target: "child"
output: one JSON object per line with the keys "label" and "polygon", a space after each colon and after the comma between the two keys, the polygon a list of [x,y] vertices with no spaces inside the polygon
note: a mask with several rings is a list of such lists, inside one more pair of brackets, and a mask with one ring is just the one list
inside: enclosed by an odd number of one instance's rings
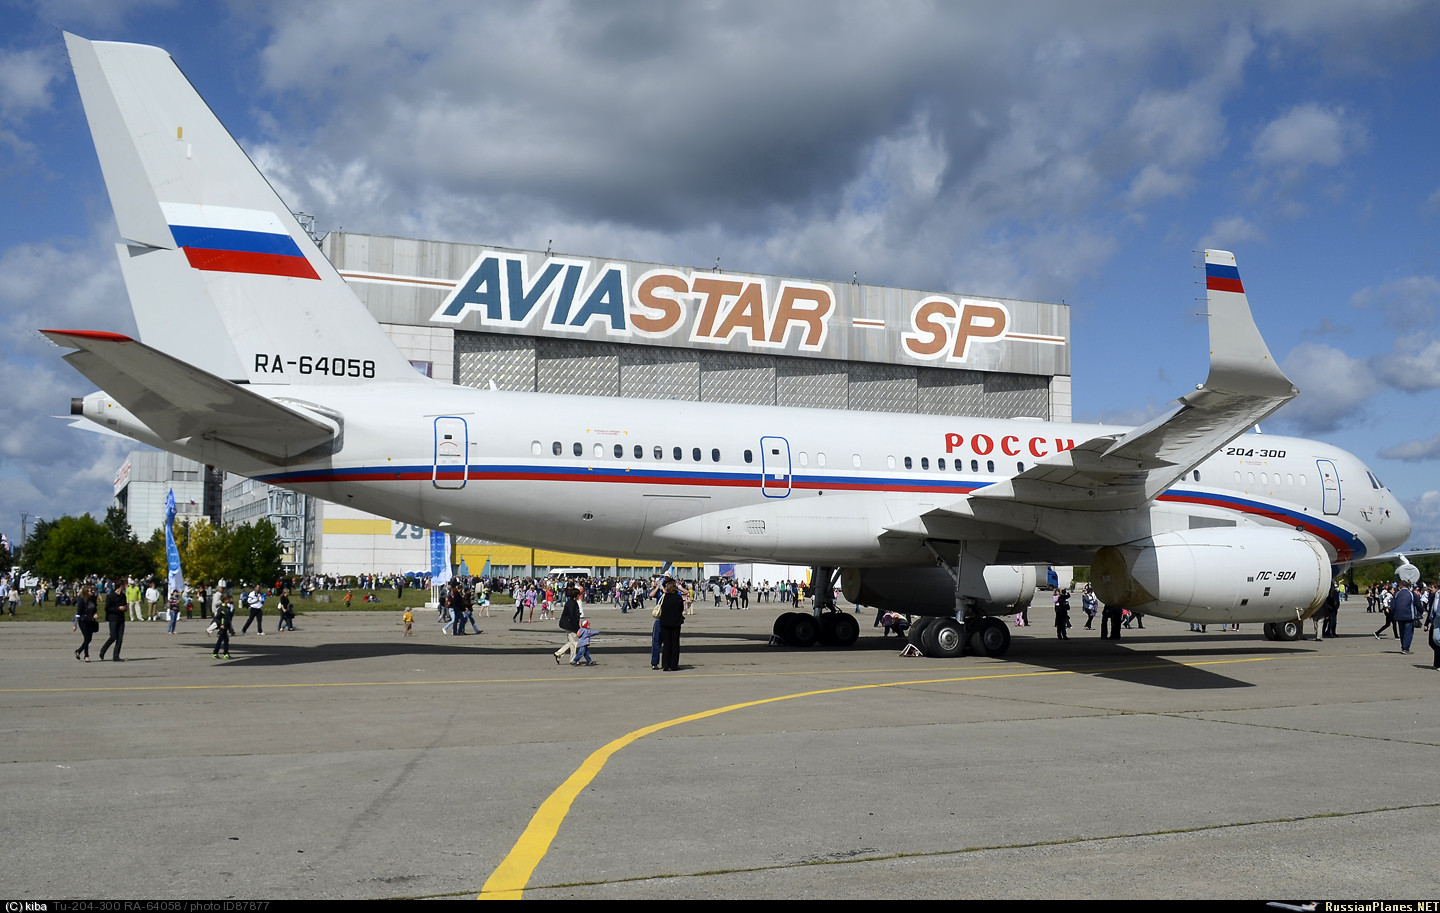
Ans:
{"label": "child", "polygon": [[571,666],[577,666],[582,664],[592,666],[596,664],[590,656],[589,647],[593,633],[588,619],[581,621],[581,628],[577,631],[578,645],[575,659],[571,662]]}
{"label": "child", "polygon": [[413,615],[411,611],[408,607],[403,611],[402,619],[404,626],[404,637],[412,636]]}

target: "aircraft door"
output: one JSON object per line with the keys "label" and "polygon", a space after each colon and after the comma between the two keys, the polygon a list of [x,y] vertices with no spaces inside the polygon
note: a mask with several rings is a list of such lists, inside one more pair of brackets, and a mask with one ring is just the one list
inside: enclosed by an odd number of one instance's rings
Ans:
{"label": "aircraft door", "polygon": [[468,478],[468,437],[465,419],[453,416],[443,416],[435,418],[434,429],[434,469],[432,479],[434,487],[440,489],[459,489],[464,488]]}
{"label": "aircraft door", "polygon": [[1317,466],[1320,474],[1322,485],[1322,512],[1326,515],[1335,515],[1340,513],[1342,499],[1338,472],[1335,465],[1331,460],[1317,460]]}
{"label": "aircraft door", "polygon": [[764,436],[760,440],[761,463],[761,489],[764,496],[770,498],[786,498],[791,490],[791,457],[788,441],[782,437]]}

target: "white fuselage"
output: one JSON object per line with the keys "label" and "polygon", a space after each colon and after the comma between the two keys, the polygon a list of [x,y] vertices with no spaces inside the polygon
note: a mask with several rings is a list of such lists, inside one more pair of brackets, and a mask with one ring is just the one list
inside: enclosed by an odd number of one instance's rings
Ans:
{"label": "white fuselage", "polygon": [[[925,539],[998,539],[1001,563],[1084,563],[1095,547],[1198,526],[1253,525],[1303,529],[1321,541],[1337,566],[1395,548],[1409,535],[1409,517],[1355,456],[1317,441],[1250,433],[1230,442],[1142,509],[1123,511],[1037,509],[1028,530],[957,521],[971,493],[1095,436],[1124,432],[1124,428],[1022,419],[992,419],[508,392],[438,384],[273,388],[287,403],[313,403],[344,415],[343,444],[330,458],[279,470],[215,441],[187,442],[188,455],[236,472],[400,521],[516,544],[608,555],[682,560],[741,559],[865,566],[933,563]],[[142,427],[117,429],[147,440]],[[720,514],[719,525],[693,519]]]}

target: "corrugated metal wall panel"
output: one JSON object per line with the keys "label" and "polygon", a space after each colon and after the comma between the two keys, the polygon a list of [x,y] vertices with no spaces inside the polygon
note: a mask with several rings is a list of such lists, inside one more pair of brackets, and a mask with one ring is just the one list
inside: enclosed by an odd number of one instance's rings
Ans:
{"label": "corrugated metal wall panel", "polygon": [[534,392],[536,388],[536,363],[535,340],[516,337],[457,332],[454,338],[456,365],[456,383],[476,387],[487,387],[492,380],[498,389]]}
{"label": "corrugated metal wall panel", "polygon": [[701,352],[699,356],[700,378],[700,396],[703,401],[712,402],[764,405],[774,405],[776,401],[776,374],[775,359],[771,356],[758,356],[735,353]]}
{"label": "corrugated metal wall panel", "polygon": [[985,389],[985,416],[1002,418],[1020,416],[1029,416],[1048,419],[1050,411],[1048,378],[1022,375],[1000,374],[987,374],[984,379]]}
{"label": "corrugated metal wall panel", "polygon": [[665,350],[635,348],[621,353],[619,359],[619,390],[622,397],[695,401],[700,399],[700,367],[693,354],[672,352]]}
{"label": "corrugated metal wall panel", "polygon": [[973,371],[918,368],[918,411],[925,414],[977,416],[989,416],[985,409],[984,373]]}
{"label": "corrugated metal wall panel", "polygon": [[848,407],[848,378],[843,363],[787,359],[778,364],[776,370],[776,404],[783,406],[803,406],[817,408],[844,409]]}
{"label": "corrugated metal wall panel", "polygon": [[579,395],[619,396],[619,347],[613,344],[600,344],[584,341],[539,339],[536,348],[536,380],[538,392]]}
{"label": "corrugated metal wall panel", "polygon": [[869,364],[850,364],[848,368],[848,396],[849,408],[854,410],[888,412],[917,412],[917,372],[915,368],[904,366]]}

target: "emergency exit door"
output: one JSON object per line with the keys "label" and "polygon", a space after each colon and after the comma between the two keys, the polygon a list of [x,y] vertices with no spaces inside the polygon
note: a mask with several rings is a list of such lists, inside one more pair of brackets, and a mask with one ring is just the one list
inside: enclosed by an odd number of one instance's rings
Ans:
{"label": "emergency exit door", "polygon": [[468,480],[468,437],[465,419],[459,417],[443,416],[436,418],[434,425],[434,464],[432,480],[434,487],[441,489],[462,489]]}
{"label": "emergency exit door", "polygon": [[791,479],[792,471],[790,451],[788,441],[782,437],[764,436],[760,440],[761,456],[761,486],[763,496],[771,498],[786,498],[791,490]]}

